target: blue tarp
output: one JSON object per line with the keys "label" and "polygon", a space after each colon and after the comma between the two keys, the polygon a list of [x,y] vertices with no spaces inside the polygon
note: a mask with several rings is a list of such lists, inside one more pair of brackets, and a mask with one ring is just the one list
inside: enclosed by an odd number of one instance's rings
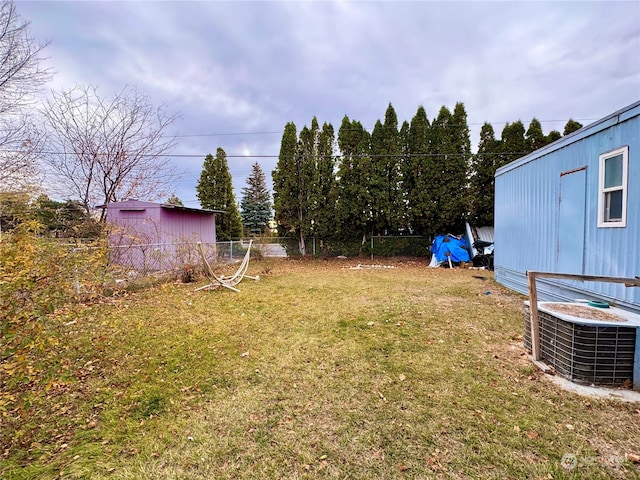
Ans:
{"label": "blue tarp", "polygon": [[442,262],[447,261],[447,253],[449,253],[452,262],[470,262],[470,258],[468,248],[464,238],[459,239],[452,235],[438,235],[434,240],[431,247],[431,251],[434,255],[439,263]]}

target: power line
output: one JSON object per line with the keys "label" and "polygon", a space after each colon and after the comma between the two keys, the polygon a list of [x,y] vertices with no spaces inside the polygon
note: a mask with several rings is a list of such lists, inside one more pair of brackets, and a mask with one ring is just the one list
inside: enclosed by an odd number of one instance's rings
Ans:
{"label": "power line", "polygon": [[[470,153],[428,153],[402,154],[368,154],[317,156],[316,158],[328,158],[341,159],[346,157],[351,158],[401,158],[424,157],[447,157],[458,156],[471,157],[480,155],[484,156],[491,155],[525,155],[531,152],[492,152]],[[238,154],[232,155],[226,154],[225,158],[238,158],[242,159],[259,158],[280,158],[280,155],[268,154]],[[149,156],[164,158],[203,158],[210,154],[174,154],[164,153]],[[38,154],[49,155],[67,155],[76,156],[79,154],[68,152],[43,151]],[[107,153],[93,152],[89,155],[100,156],[107,156],[113,154]],[[17,150],[6,150],[2,149],[1,152],[8,153],[22,153]],[[294,154],[292,157],[298,156]]]}
{"label": "power line", "polygon": [[[220,132],[197,134],[164,135],[163,137],[183,138],[198,137],[234,136],[253,135],[266,135],[279,134],[283,133],[283,129],[279,131],[266,131],[244,132]],[[486,122],[476,122],[464,124],[457,124],[449,123],[441,126],[446,128],[464,126],[481,126],[485,124],[495,125],[512,124],[522,120],[518,120],[514,121]],[[564,122],[564,119],[538,120],[540,124],[549,123]],[[576,121],[591,121],[599,119],[594,117],[592,118],[582,118],[570,119]],[[430,123],[432,124],[437,118],[436,116]],[[375,127],[371,127],[367,130],[371,130]]]}
{"label": "power line", "polygon": [[[202,137],[227,136],[255,135],[260,135],[279,134],[283,131],[260,131],[258,132],[240,132],[216,133],[194,134],[173,135],[170,137],[177,138]],[[163,135],[163,137],[167,137],[169,135]]]}

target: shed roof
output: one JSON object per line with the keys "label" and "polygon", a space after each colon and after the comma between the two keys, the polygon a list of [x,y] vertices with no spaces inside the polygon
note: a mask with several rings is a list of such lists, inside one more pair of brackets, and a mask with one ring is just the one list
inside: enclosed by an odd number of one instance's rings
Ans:
{"label": "shed roof", "polygon": [[98,208],[103,209],[111,206],[120,207],[121,209],[134,210],[143,210],[147,208],[160,208],[170,210],[203,213],[226,213],[222,210],[210,209],[202,209],[182,206],[164,203],[163,204],[131,199],[119,202],[111,202],[107,204],[95,206]]}
{"label": "shed roof", "polygon": [[512,162],[497,169],[495,175],[497,177],[521,166],[567,146],[571,144],[633,117],[640,116],[640,100],[623,108],[560,139]]}

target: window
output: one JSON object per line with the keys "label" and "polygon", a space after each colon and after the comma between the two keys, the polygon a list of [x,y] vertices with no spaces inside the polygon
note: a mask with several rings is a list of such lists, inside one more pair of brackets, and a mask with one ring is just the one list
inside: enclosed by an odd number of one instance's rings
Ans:
{"label": "window", "polygon": [[627,191],[628,151],[628,147],[624,147],[614,151],[604,154],[599,157],[599,186],[598,209],[598,227],[626,227]]}

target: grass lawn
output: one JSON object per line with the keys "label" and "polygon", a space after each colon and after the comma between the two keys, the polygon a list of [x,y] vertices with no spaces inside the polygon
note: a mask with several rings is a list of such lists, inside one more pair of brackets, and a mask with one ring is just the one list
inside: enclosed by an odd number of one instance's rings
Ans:
{"label": "grass lawn", "polygon": [[[473,479],[640,478],[640,467],[624,459],[626,454],[640,455],[640,405],[587,398],[560,389],[531,365],[522,347],[523,298],[496,284],[490,271],[430,269],[422,262],[384,261],[395,268],[348,269],[358,261],[266,260],[252,263],[249,273],[262,275],[260,281],[244,280],[240,293],[224,290],[194,292],[195,284],[169,284],[61,312],[46,326],[55,342],[48,353],[42,353],[42,377],[20,395],[20,407],[1,415],[0,479],[39,478],[144,479],[401,479],[458,478]],[[576,468],[566,470],[561,463],[565,454],[575,454]]]}

